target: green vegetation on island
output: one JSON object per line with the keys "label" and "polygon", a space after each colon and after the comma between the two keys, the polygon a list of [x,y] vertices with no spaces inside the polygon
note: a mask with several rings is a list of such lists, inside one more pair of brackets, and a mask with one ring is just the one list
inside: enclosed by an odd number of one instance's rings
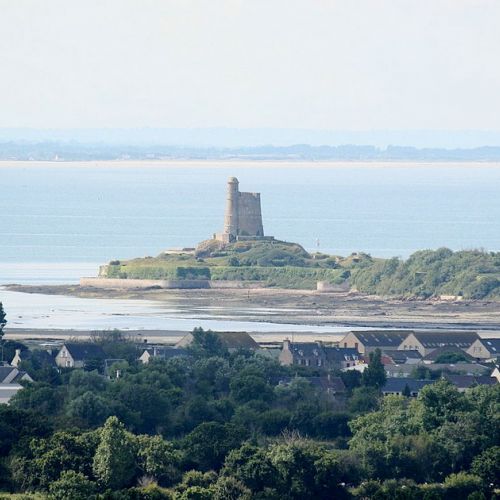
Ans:
{"label": "green vegetation on island", "polygon": [[214,240],[209,240],[199,246],[195,253],[165,253],[155,257],[140,258],[126,261],[112,261],[105,267],[104,276],[112,278],[165,279],[200,279],[260,282],[263,286],[293,289],[315,289],[317,281],[325,281],[333,285],[347,284],[351,289],[364,293],[388,296],[427,298],[445,295],[461,297],[468,299],[500,299],[500,252],[487,252],[479,250],[467,250],[454,252],[446,248],[418,251],[405,260],[397,258],[388,259],[374,258],[364,253],[357,253],[346,257],[332,256],[320,253],[309,254],[300,245],[276,240],[248,240],[224,245]]}

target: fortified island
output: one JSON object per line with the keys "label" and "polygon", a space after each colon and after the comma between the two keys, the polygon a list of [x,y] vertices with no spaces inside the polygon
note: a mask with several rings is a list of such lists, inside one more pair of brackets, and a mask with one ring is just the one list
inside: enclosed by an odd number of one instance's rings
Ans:
{"label": "fortified island", "polygon": [[[487,298],[497,300],[500,296],[500,253],[475,250],[454,252],[446,248],[418,251],[407,260],[375,258],[365,253],[353,253],[345,257],[330,255],[319,252],[309,253],[299,244],[279,240],[264,233],[260,193],[240,192],[238,178],[230,177],[227,184],[227,198],[222,232],[213,234],[211,238],[201,242],[194,248],[167,250],[157,256],[113,261],[100,267],[98,277],[80,279],[80,286],[107,289],[206,289],[267,288],[309,290],[321,292],[354,292],[410,298],[434,298],[447,301]],[[451,275],[448,269],[455,269]]]}
{"label": "fortified island", "polygon": [[229,177],[227,184],[227,198],[222,232],[216,233],[209,239],[198,244],[196,248],[187,248],[166,251],[156,257],[149,257],[124,261],[113,261],[101,267],[97,278],[81,278],[80,285],[102,288],[161,288],[165,289],[210,288],[259,288],[266,287],[319,289],[323,291],[329,291],[336,287],[345,291],[348,287],[345,273],[333,270],[338,267],[337,259],[321,254],[310,255],[301,245],[278,240],[264,234],[260,193],[243,192],[239,191],[239,180],[235,177]]}

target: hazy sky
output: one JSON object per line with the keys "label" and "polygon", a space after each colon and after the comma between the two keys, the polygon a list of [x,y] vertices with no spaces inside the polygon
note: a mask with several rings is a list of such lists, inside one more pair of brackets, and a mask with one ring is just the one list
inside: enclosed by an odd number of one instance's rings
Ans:
{"label": "hazy sky", "polygon": [[0,0],[0,127],[282,127],[343,130],[476,129],[500,131],[500,0],[102,0]]}

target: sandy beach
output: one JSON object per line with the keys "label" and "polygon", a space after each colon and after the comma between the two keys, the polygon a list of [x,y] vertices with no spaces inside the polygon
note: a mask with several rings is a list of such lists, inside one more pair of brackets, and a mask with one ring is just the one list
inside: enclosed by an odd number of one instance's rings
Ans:
{"label": "sandy beach", "polygon": [[59,295],[95,299],[123,299],[155,301],[180,310],[208,314],[214,318],[238,319],[247,321],[280,323],[302,325],[311,325],[383,328],[417,328],[495,330],[500,331],[500,303],[493,301],[463,301],[451,302],[435,300],[407,300],[346,293],[317,293],[312,291],[271,289],[245,290],[108,290],[82,287],[78,285],[42,285],[38,286],[18,285],[7,285],[4,289],[12,291],[50,295]]}

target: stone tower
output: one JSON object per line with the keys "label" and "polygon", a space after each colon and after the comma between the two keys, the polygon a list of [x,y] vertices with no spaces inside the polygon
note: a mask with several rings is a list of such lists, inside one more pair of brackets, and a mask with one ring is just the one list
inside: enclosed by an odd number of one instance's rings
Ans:
{"label": "stone tower", "polygon": [[260,197],[260,193],[247,193],[239,191],[239,183],[236,177],[230,177],[228,181],[226,207],[223,232],[216,235],[216,239],[226,242],[230,242],[245,237],[256,238],[264,236],[262,220]]}

